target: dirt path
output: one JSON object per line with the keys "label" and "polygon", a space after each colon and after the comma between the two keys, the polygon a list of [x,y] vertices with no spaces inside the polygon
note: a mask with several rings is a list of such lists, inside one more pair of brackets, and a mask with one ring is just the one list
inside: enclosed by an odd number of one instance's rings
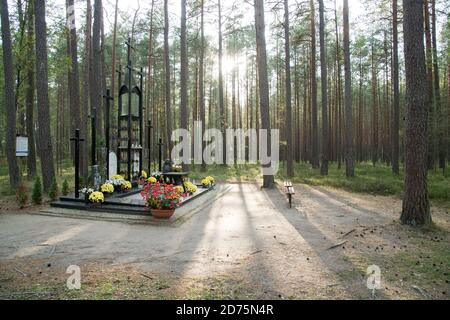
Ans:
{"label": "dirt path", "polygon": [[[297,298],[368,299],[372,296],[366,286],[366,270],[369,265],[378,264],[382,271],[383,287],[377,294],[377,298],[448,298],[448,276],[444,270],[450,270],[450,256],[429,257],[441,272],[434,280],[437,284],[410,280],[415,271],[393,269],[408,268],[409,253],[416,254],[420,250],[429,251],[430,246],[437,246],[437,250],[450,251],[449,216],[447,212],[437,212],[435,216],[439,229],[432,232],[439,237],[439,243],[425,231],[419,231],[399,226],[394,220],[398,218],[400,201],[391,198],[352,194],[327,188],[296,186],[295,208],[287,209],[285,195],[279,190],[261,190],[253,184],[236,184],[222,197],[178,227],[163,227],[49,217],[16,213],[0,214],[0,266],[4,272],[0,280],[9,287],[13,279],[6,269],[14,270],[16,264],[23,269],[36,263],[38,271],[50,264],[54,270],[64,270],[70,265],[88,265],[94,262],[102,268],[115,268],[124,266],[142,272],[173,277],[182,285],[184,279],[209,279],[222,276],[233,280],[236,286],[242,285],[257,298]],[[407,272],[409,279],[402,279]]]}

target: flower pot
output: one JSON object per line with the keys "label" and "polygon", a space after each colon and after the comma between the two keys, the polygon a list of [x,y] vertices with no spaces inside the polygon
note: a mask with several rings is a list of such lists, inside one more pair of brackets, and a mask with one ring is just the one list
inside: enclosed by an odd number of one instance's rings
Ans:
{"label": "flower pot", "polygon": [[159,219],[164,219],[168,220],[169,219],[174,215],[175,211],[175,209],[167,210],[155,209],[151,209],[151,213],[154,218]]}

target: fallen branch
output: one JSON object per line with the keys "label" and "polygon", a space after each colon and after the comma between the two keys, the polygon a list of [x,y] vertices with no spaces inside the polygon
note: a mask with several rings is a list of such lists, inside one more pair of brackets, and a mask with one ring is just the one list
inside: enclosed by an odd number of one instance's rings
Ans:
{"label": "fallen branch", "polygon": [[356,231],[356,229],[352,229],[352,230],[341,236],[339,239],[342,239],[354,232]]}
{"label": "fallen branch", "polygon": [[18,268],[14,268],[14,270],[21,274],[25,277],[28,275],[19,269]]}
{"label": "fallen branch", "polygon": [[147,275],[143,273],[140,273],[141,276],[142,274],[142,276],[151,280],[153,280],[153,278],[152,277]]}
{"label": "fallen branch", "polygon": [[347,243],[349,241],[347,240],[344,241],[339,243],[328,248],[327,250],[330,250],[341,246]]}
{"label": "fallen branch", "polygon": [[263,252],[263,250],[258,250],[250,254],[251,255],[257,254]]}

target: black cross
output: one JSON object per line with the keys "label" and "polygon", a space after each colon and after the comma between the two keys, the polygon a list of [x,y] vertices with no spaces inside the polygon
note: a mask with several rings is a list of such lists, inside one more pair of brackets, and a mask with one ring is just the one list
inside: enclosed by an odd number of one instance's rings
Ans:
{"label": "black cross", "polygon": [[84,142],[84,139],[80,139],[80,129],[76,129],[75,132],[75,137],[70,139],[70,140],[75,142],[75,198],[79,198],[80,181],[79,172],[80,159],[79,155],[80,151],[80,142]]}
{"label": "black cross", "polygon": [[164,145],[162,141],[162,138],[159,138],[159,144],[158,142],[159,150],[159,172],[162,172],[162,146]]}
{"label": "black cross", "polygon": [[114,99],[111,95],[110,89],[107,89],[106,93],[107,94],[102,97],[106,100],[106,106],[105,115],[106,121],[105,126],[105,130],[106,158],[106,163],[107,161],[106,168],[106,175],[109,179],[109,160],[110,140],[110,102],[114,100]]}

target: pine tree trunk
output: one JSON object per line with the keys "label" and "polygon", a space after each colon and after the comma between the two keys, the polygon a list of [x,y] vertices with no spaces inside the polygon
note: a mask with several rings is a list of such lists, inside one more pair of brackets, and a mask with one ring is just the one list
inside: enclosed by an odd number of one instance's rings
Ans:
{"label": "pine tree trunk", "polygon": [[315,14],[315,10],[314,1],[310,0],[311,16],[311,77],[311,110],[312,132],[312,155],[311,160],[313,168],[317,169],[320,167],[319,154],[318,119],[317,102],[317,89],[316,66],[316,37]]}
{"label": "pine tree trunk", "polygon": [[406,73],[406,98],[405,141],[405,187],[401,220],[403,224],[416,225],[420,225],[431,223],[430,204],[429,204],[427,184],[427,120],[430,101],[427,94],[428,90],[427,82],[426,61],[423,43],[423,7],[421,2],[413,0],[403,0],[404,20],[404,49]]}
{"label": "pine tree trunk", "polygon": [[[257,53],[257,60],[259,80],[259,90],[261,118],[261,129],[266,130],[267,132],[267,150],[271,150],[271,134],[269,112],[269,88],[267,68],[267,58],[265,32],[264,11],[264,5],[263,0],[254,0],[255,14],[256,41]],[[273,175],[263,175],[263,188],[271,188],[274,183],[274,179]],[[265,166],[270,168],[270,164]]]}
{"label": "pine tree trunk", "polygon": [[[201,42],[199,62],[199,108],[201,124],[201,136],[203,137],[205,130],[205,124],[206,120],[205,113],[205,99],[204,94],[205,96],[204,81],[204,66],[205,46],[204,23],[204,0],[199,0],[201,1],[200,5],[201,15]],[[202,154],[202,162],[201,169],[204,173],[206,170],[206,164],[204,160]],[[202,138],[202,151],[205,145]]]}
{"label": "pine tree trunk", "polygon": [[434,107],[436,118],[434,124],[436,128],[437,140],[437,146],[435,146],[439,160],[439,168],[445,171],[446,161],[444,134],[444,121],[445,117],[442,111],[441,100],[439,71],[438,60],[437,37],[437,28],[436,5],[436,0],[431,0],[432,10],[432,35],[433,57],[433,64],[434,86]]}
{"label": "pine tree trunk", "polygon": [[38,133],[40,146],[41,166],[44,191],[47,192],[55,175],[54,167],[53,150],[50,126],[50,110],[48,90],[48,75],[47,42],[47,30],[45,18],[45,0],[35,2],[35,22],[36,44],[36,81],[38,109]]}
{"label": "pine tree trunk", "polygon": [[227,123],[225,111],[224,92],[223,66],[223,45],[222,22],[222,13],[221,0],[218,0],[218,21],[219,27],[218,25],[219,31],[219,79],[218,83],[219,89],[219,101],[220,123],[220,127],[222,132],[223,140],[223,159],[222,159],[224,166],[226,163],[226,149],[227,151],[226,144],[227,144],[226,139],[226,134],[225,134]]}
{"label": "pine tree trunk", "polygon": [[350,50],[349,21],[348,0],[344,0],[343,12],[344,30],[344,61],[345,83],[345,121],[346,125],[345,130],[345,144],[346,146],[345,151],[346,173],[347,177],[354,177],[355,174],[354,169],[354,153],[353,130],[352,101],[352,94],[351,71]]}
{"label": "pine tree trunk", "polygon": [[[94,15],[92,39],[92,72],[91,76],[92,82],[90,90],[91,90],[91,116],[95,116],[95,129],[97,134],[102,132],[100,125],[102,99],[101,100],[102,92],[101,48],[101,31],[103,11],[102,0],[95,0],[94,5]],[[91,156],[94,160],[95,157],[95,162],[97,157]],[[91,163],[91,165],[97,164],[95,163]],[[95,149],[98,146],[94,146]]]}
{"label": "pine tree trunk", "polygon": [[292,111],[292,95],[291,82],[290,49],[290,35],[289,12],[289,5],[288,0],[284,0],[284,24],[285,46],[285,71],[286,81],[285,85],[286,89],[285,95],[286,111],[285,117],[286,125],[287,151],[286,149],[287,173],[287,177],[293,177],[294,173],[293,164],[293,152]]}
{"label": "pine tree trunk", "polygon": [[328,84],[327,80],[328,76],[327,71],[327,57],[325,43],[325,30],[324,5],[323,0],[319,0],[320,24],[320,48],[321,70],[321,90],[322,112],[322,153],[321,174],[324,176],[328,175],[329,143],[328,104]]}
{"label": "pine tree trunk", "polygon": [[423,0],[424,24],[425,28],[424,33],[425,33],[426,53],[426,63],[427,85],[427,96],[429,100],[429,104],[428,125],[428,169],[433,169],[436,161],[435,156],[434,140],[435,128],[435,111],[433,107],[433,61],[431,39],[430,15],[429,12],[429,0]]}
{"label": "pine tree trunk", "polygon": [[91,1],[87,0],[86,5],[86,17],[85,40],[83,72],[82,108],[82,115],[80,127],[80,133],[82,138],[86,140],[81,143],[81,150],[80,155],[81,161],[80,174],[86,181],[88,177],[88,160],[89,154],[88,141],[89,125],[88,127],[89,119],[90,101],[91,89],[90,85],[91,77],[91,61],[92,49],[91,44],[92,20]]}
{"label": "pine tree trunk", "polygon": [[[68,73],[69,97],[70,123],[70,135],[74,134],[75,130],[80,128],[80,91],[78,67],[78,57],[77,36],[75,22],[75,13],[74,0],[66,0],[66,10],[68,21],[71,22],[70,28],[67,32],[68,42],[67,53],[70,63]],[[71,142],[71,157],[74,158],[74,144]]]}
{"label": "pine tree trunk", "polygon": [[166,128],[166,142],[167,140],[166,147],[167,145],[166,154],[170,154],[172,147],[171,135],[172,133],[171,94],[171,81],[169,47],[169,19],[168,4],[168,0],[164,0],[164,53],[165,75],[165,106],[166,120],[165,124]]}
{"label": "pine tree trunk", "polygon": [[393,0],[392,6],[393,6],[393,62],[392,61],[393,69],[392,75],[393,99],[393,115],[391,132],[392,134],[392,170],[394,174],[399,175],[399,136],[400,114],[399,86],[399,67],[398,44],[398,7],[397,0]]}
{"label": "pine tree trunk", "polygon": [[[188,130],[188,121],[189,117],[188,108],[188,56],[187,37],[186,14],[186,0],[182,0],[181,3],[181,50],[180,54],[181,62],[180,88],[180,115],[181,129],[185,129]],[[184,167],[184,171],[187,170],[189,163],[183,163]]]}
{"label": "pine tree trunk", "polygon": [[[27,171],[28,179],[33,179],[36,175],[36,152],[35,133],[34,116],[35,94],[35,80],[34,65],[30,65],[28,69],[26,95],[26,128],[28,139],[29,152],[27,160]],[[28,29],[27,34],[28,40],[28,49],[27,47],[28,57],[34,57],[34,5],[31,1],[28,6]]]}
{"label": "pine tree trunk", "polygon": [[20,176],[16,156],[16,118],[14,100],[10,97],[14,97],[13,61],[9,13],[7,0],[2,0],[1,5],[1,20],[2,42],[3,55],[4,73],[4,84],[6,123],[7,127],[6,134],[6,149],[10,182],[11,189],[15,191],[20,181]]}

